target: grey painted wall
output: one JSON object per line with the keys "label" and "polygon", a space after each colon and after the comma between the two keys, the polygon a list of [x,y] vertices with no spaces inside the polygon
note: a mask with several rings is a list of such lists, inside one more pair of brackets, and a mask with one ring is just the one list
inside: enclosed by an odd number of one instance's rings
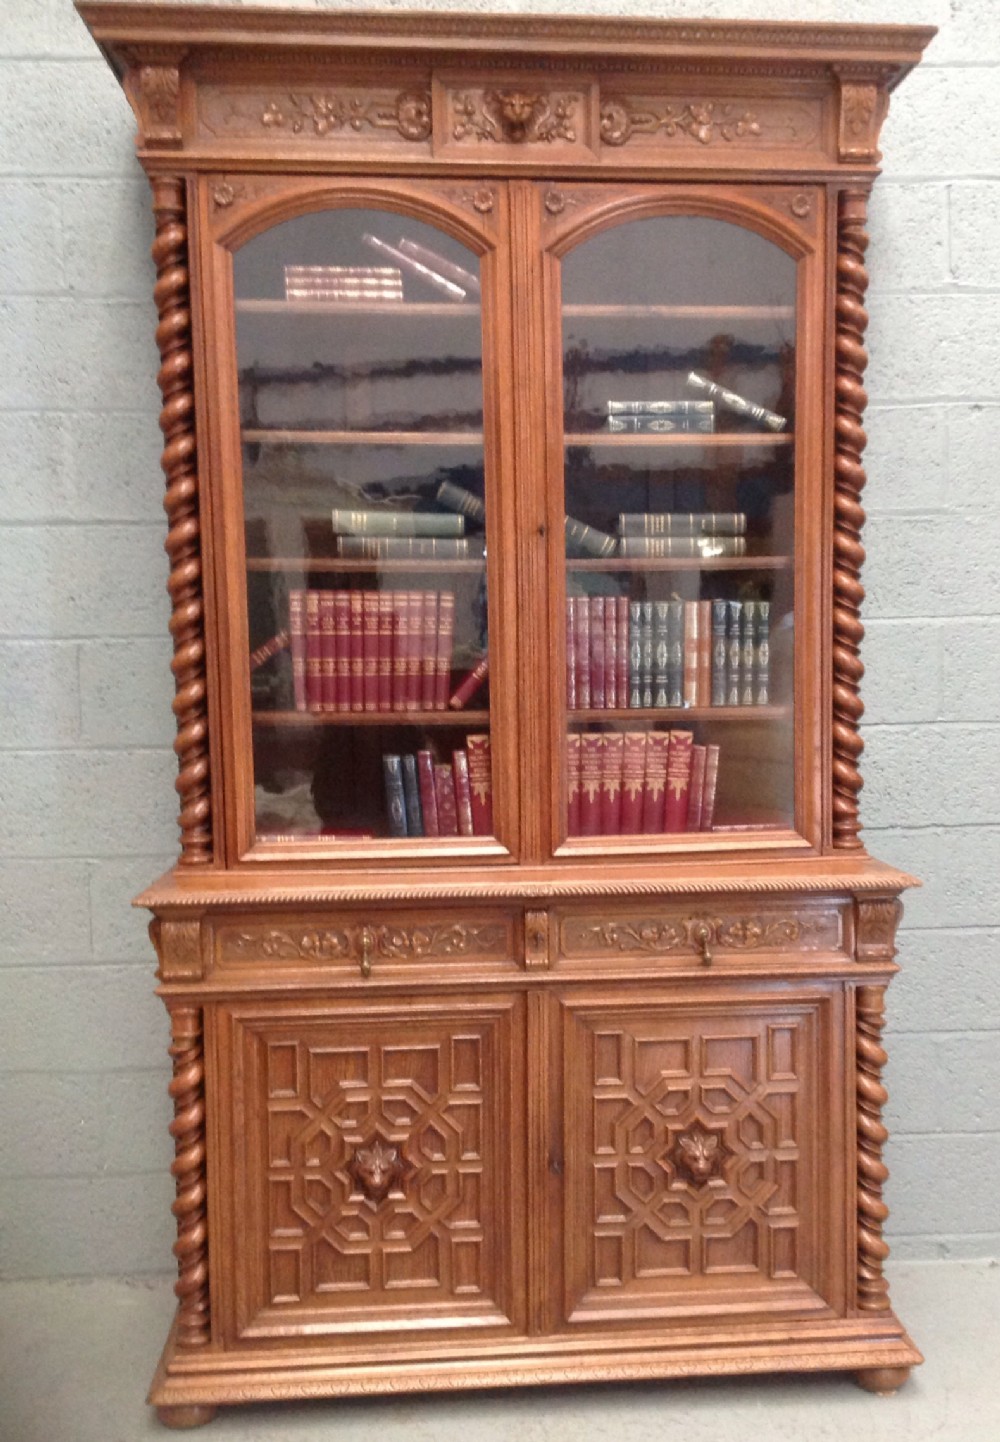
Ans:
{"label": "grey painted wall", "polygon": [[[4,0],[0,27],[0,399],[0,1225],[0,1277],[148,1274],[171,1267],[164,1014],[152,995],[152,954],[130,897],[170,863],[175,834],[166,598],[146,188],[132,156],[132,115],[67,0]],[[1000,503],[1000,125],[1000,21],[994,0],[697,0],[517,5],[438,2],[438,8],[932,22],[944,27],[925,65],[902,86],[885,129],[886,172],[873,200],[870,453],[865,824],[870,849],[926,878],[907,906],[902,977],[892,990],[890,1239],[897,1257],[986,1256],[1000,1244],[1000,1046],[1000,896],[1000,666]]]}

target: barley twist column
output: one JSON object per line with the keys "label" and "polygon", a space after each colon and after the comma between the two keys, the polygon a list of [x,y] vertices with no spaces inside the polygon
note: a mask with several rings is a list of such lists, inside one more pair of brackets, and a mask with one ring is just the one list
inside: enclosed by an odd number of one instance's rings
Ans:
{"label": "barley twist column", "polygon": [[882,1270],[890,1249],[881,1236],[888,1209],[882,1198],[882,1189],[889,1173],[881,1157],[888,1133],[880,1117],[888,1095],[880,1077],[888,1056],[881,1045],[884,1016],[885,987],[880,986],[858,986],[856,994],[858,1225],[858,1261],[857,1294],[858,1307],[864,1311],[884,1311],[889,1309],[888,1285]]}
{"label": "barley twist column", "polygon": [[171,1011],[173,1075],[169,1089],[174,1105],[174,1118],[169,1127],[175,1143],[175,1156],[171,1169],[176,1185],[176,1198],[172,1208],[177,1221],[177,1239],[173,1248],[178,1264],[178,1280],[174,1287],[178,1298],[177,1341],[180,1347],[206,1346],[210,1338],[206,1208],[204,1074],[201,1012],[195,1008],[180,1007]]}
{"label": "barley twist column", "polygon": [[866,480],[861,458],[867,440],[861,422],[868,399],[862,383],[868,357],[863,343],[868,317],[863,304],[869,278],[863,261],[869,240],[865,231],[867,191],[847,189],[839,198],[836,318],[836,390],[833,597],[833,846],[842,849],[862,849],[859,838],[858,795],[863,783],[857,764],[863,748],[858,729],[863,710],[858,690],[864,670],[858,650],[864,633],[859,611],[865,595],[859,577],[866,555],[859,539],[866,515],[859,501]]}
{"label": "barley twist column", "polygon": [[158,381],[163,400],[159,422],[165,438],[161,462],[167,481],[164,503],[170,525],[165,546],[170,562],[168,589],[173,604],[170,625],[174,646],[175,697],[173,707],[178,727],[174,745],[180,767],[175,785],[180,798],[181,865],[206,864],[212,861],[200,535],[198,500],[186,215],[184,182],[177,177],[157,176],[152,182],[156,234],[152,250],[157,272],[154,294],[159,320],[156,337],[161,359]]}

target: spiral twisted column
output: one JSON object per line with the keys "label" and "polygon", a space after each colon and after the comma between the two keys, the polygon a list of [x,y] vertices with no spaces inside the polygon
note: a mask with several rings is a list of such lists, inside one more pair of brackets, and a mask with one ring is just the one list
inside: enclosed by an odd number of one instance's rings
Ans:
{"label": "spiral twisted column", "polygon": [[204,1072],[201,1011],[195,1008],[177,1008],[171,1011],[173,1075],[169,1090],[174,1106],[174,1118],[169,1127],[175,1143],[175,1156],[171,1169],[177,1190],[172,1209],[177,1222],[177,1239],[173,1249],[178,1263],[178,1280],[174,1288],[179,1301],[177,1321],[177,1343],[183,1347],[205,1346],[210,1340],[210,1312],[207,1257],[207,1217],[206,1210]]}
{"label": "spiral twisted column", "polygon": [[880,1077],[888,1056],[881,1044],[884,1015],[885,988],[881,986],[859,986],[856,993],[858,1228],[857,1306],[864,1311],[889,1310],[888,1284],[883,1275],[883,1266],[890,1251],[882,1236],[882,1226],[889,1212],[881,1193],[889,1172],[882,1160],[882,1152],[888,1133],[880,1118],[888,1096]]}
{"label": "spiral twisted column", "polygon": [[171,629],[174,645],[172,665],[175,681],[174,712],[178,728],[174,746],[180,768],[175,785],[180,798],[181,865],[208,864],[212,858],[201,559],[194,407],[185,183],[177,177],[159,176],[152,181],[156,234],[152,250],[157,273],[154,295],[159,319],[156,334],[161,361],[158,379],[163,401],[159,422],[165,438],[161,462],[167,481],[164,503],[169,525],[165,546],[170,562],[168,589],[172,603]]}
{"label": "spiral twisted column", "polygon": [[839,193],[836,319],[836,383],[833,596],[833,790],[832,839],[835,848],[861,850],[858,795],[863,784],[858,765],[863,746],[858,729],[863,710],[859,689],[864,670],[860,657],[860,644],[864,634],[859,612],[865,593],[859,577],[866,555],[859,539],[866,515],[859,501],[866,480],[861,458],[867,439],[861,423],[868,398],[862,383],[868,359],[863,341],[869,318],[863,304],[868,282],[864,259],[869,239],[865,231],[867,192],[859,189]]}

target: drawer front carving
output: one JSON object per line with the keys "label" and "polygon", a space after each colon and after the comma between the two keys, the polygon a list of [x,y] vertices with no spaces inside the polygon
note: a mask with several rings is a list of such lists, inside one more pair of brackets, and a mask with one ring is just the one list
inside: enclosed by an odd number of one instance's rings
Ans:
{"label": "drawer front carving", "polygon": [[558,923],[558,960],[568,962],[612,959],[662,959],[710,963],[718,957],[729,959],[761,953],[799,953],[836,951],[843,948],[842,908],[829,904],[819,907],[706,910],[654,909],[624,913],[593,910],[561,914]]}
{"label": "drawer front carving", "polygon": [[823,1100],[828,1086],[820,1064],[831,1034],[833,998],[804,994],[790,999],[730,998],[726,1006],[659,998],[638,1007],[567,1002],[566,1231],[567,1321],[631,1313],[648,1315],[688,1305],[709,1312],[738,1296],[744,1305],[815,1310],[836,1299],[836,1267],[829,1264],[843,1209],[839,1175],[815,1186],[817,1160],[838,1155],[844,1121],[839,1101]]}
{"label": "drawer front carving", "polygon": [[246,1265],[242,1291],[232,1302],[236,1335],[351,1332],[360,1325],[398,1330],[510,1324],[519,1306],[511,1280],[520,1246],[517,1197],[512,1193],[521,1133],[508,1112],[520,1085],[524,1002],[515,996],[464,997],[407,1006],[405,1027],[396,1012],[243,1006],[228,1007],[222,1025],[240,1062],[224,1122],[240,1201],[230,1224]]}
{"label": "drawer front carving", "polygon": [[322,966],[358,968],[364,975],[377,975],[379,969],[442,964],[451,961],[513,965],[517,953],[513,920],[508,914],[460,916],[409,914],[387,922],[384,914],[354,914],[303,920],[276,918],[221,924],[216,933],[216,957],[222,966]]}

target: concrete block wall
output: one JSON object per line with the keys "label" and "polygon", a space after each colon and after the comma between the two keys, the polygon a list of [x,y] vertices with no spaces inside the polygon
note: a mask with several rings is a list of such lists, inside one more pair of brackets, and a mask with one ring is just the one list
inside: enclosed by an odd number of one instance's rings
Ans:
{"label": "concrete block wall", "polygon": [[[130,897],[171,862],[175,836],[167,616],[147,189],[132,157],[132,114],[67,0],[5,0],[0,27],[0,387],[0,1219],[0,1277],[111,1276],[169,1271],[171,1233],[165,1015],[152,994],[153,955]],[[982,1256],[998,1249],[1000,1041],[1000,787],[1000,492],[1000,126],[1000,28],[994,0],[521,0],[437,0],[436,8],[938,23],[943,29],[925,64],[899,91],[885,129],[886,172],[873,198],[869,455],[864,823],[870,850],[925,877],[907,905],[901,976],[891,994],[891,1241],[897,1257]]]}

